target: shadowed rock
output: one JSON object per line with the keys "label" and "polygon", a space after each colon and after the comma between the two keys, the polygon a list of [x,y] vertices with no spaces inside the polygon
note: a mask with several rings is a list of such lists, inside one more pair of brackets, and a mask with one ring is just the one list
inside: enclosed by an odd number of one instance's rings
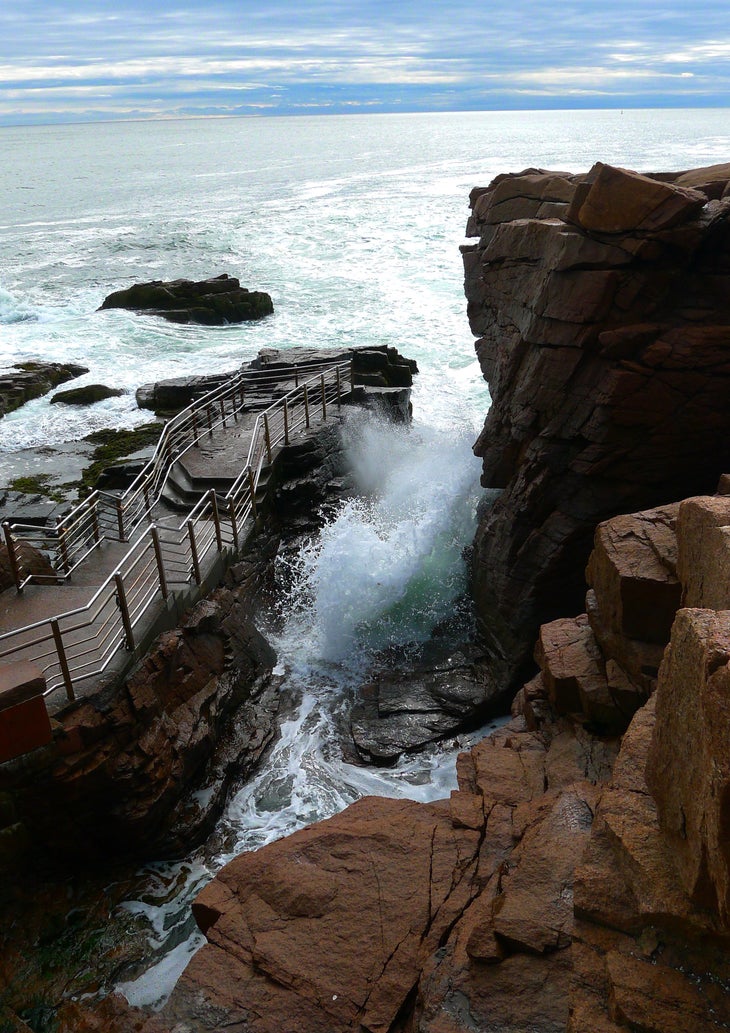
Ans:
{"label": "shadowed rock", "polygon": [[158,316],[176,323],[195,323],[207,325],[221,325],[262,319],[273,312],[273,304],[270,296],[265,292],[253,291],[240,286],[238,278],[223,275],[202,281],[194,281],[182,279],[167,282],[159,281],[137,284],[129,288],[112,293],[103,302],[99,309],[121,308]]}

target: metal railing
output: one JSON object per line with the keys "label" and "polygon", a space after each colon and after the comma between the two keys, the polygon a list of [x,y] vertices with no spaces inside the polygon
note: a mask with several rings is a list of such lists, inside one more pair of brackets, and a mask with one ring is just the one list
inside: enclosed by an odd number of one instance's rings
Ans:
{"label": "metal railing", "polygon": [[[234,408],[219,403],[241,395],[239,374],[232,394],[220,387],[183,411],[172,433],[161,440],[150,463],[112,508],[114,519],[108,524],[103,523],[98,499],[90,504],[88,499],[63,521],[63,532],[52,538],[63,569],[63,578],[45,576],[45,582],[66,579],[105,538],[131,541],[131,547],[85,606],[0,635],[0,662],[29,659],[42,668],[46,678],[46,695],[64,687],[69,700],[75,699],[75,686],[85,679],[103,674],[121,650],[137,652],[155,615],[150,613],[183,596],[189,605],[207,590],[206,577],[220,557],[226,565],[241,547],[257,516],[257,496],[262,470],[274,460],[276,452],[301,430],[326,417],[352,389],[352,365],[348,362],[326,366],[280,370],[267,379],[258,377],[255,387],[281,385],[281,396],[259,413],[254,424],[248,453],[238,476],[224,497],[209,489],[178,526],[146,521],[172,463],[207,435],[242,411],[246,402],[239,397]],[[21,527],[4,525],[6,536],[17,547]],[[212,405],[218,405],[217,420],[206,420]],[[46,539],[23,536],[33,544]],[[200,424],[201,411],[206,417],[203,428]]]}

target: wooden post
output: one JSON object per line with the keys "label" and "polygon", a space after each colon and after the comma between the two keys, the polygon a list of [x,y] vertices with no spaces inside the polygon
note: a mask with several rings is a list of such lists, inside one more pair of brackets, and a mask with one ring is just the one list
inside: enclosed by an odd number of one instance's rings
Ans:
{"label": "wooden post", "polygon": [[54,618],[50,622],[64,683],[68,701],[75,701],[75,696],[72,681],[63,643],[62,637],[58,620]]}
{"label": "wooden post", "polygon": [[218,551],[222,553],[223,544],[220,519],[215,489],[211,488],[208,493],[210,499],[215,530]]}
{"label": "wooden post", "polygon": [[192,521],[188,520],[186,524],[190,542],[192,563],[193,573],[195,578],[196,584],[200,585],[202,582],[202,578],[199,563],[194,531],[194,527]]}
{"label": "wooden post", "polygon": [[134,635],[123,580],[121,574],[115,572],[114,579],[117,592],[117,601],[120,611],[125,634],[126,643],[126,647],[130,652],[135,650]]}
{"label": "wooden post", "polygon": [[283,412],[284,424],[284,442],[287,447],[289,444],[289,417],[288,402],[286,396],[284,398]]}
{"label": "wooden post", "polygon": [[327,419],[326,396],[325,381],[324,374],[321,374],[320,380],[321,384],[321,394],[322,416],[324,421],[328,420]]}
{"label": "wooden post", "polygon": [[306,382],[303,388],[304,403],[306,427],[309,429],[310,425],[310,415],[309,408],[308,389]]}
{"label": "wooden post", "polygon": [[98,495],[95,493],[89,497],[89,504],[91,512],[92,530],[95,541],[98,545],[101,539],[98,515]]}
{"label": "wooden post", "polygon": [[272,463],[272,449],[271,442],[268,419],[268,414],[264,412],[263,416],[265,440],[269,465]]}
{"label": "wooden post", "polygon": [[255,521],[257,518],[256,486],[252,467],[249,464],[248,472],[249,489],[253,516]]}
{"label": "wooden post", "polygon": [[118,527],[119,541],[123,542],[126,541],[124,526],[123,506],[121,497],[117,497],[116,502],[117,521]]}
{"label": "wooden post", "polygon": [[16,542],[12,535],[10,525],[7,521],[2,524],[10,564],[17,591],[22,591],[21,580],[21,563],[20,558],[16,549]]}
{"label": "wooden post", "polygon": [[70,566],[68,550],[68,544],[66,538],[66,530],[65,525],[61,524],[57,526],[57,530],[59,537],[59,547],[61,558],[61,564],[65,573],[69,572]]}
{"label": "wooden post", "polygon": [[232,535],[234,550],[237,552],[239,548],[239,542],[234,498],[232,497],[228,499],[229,507],[229,516],[231,524]]}
{"label": "wooden post", "polygon": [[152,539],[158,571],[158,575],[162,597],[166,600],[168,597],[168,589],[165,572],[161,546],[157,529],[154,525],[150,527],[150,534]]}

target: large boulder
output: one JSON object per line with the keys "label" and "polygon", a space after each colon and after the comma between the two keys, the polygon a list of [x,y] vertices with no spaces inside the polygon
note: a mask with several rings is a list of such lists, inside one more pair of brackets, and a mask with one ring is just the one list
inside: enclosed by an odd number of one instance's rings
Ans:
{"label": "large boulder", "polygon": [[224,274],[202,281],[194,281],[183,279],[165,282],[158,281],[136,284],[128,288],[114,292],[106,297],[99,309],[120,308],[155,315],[176,323],[197,323],[207,325],[221,325],[262,319],[273,312],[273,304],[270,296],[265,292],[253,291],[241,286],[237,278]]}

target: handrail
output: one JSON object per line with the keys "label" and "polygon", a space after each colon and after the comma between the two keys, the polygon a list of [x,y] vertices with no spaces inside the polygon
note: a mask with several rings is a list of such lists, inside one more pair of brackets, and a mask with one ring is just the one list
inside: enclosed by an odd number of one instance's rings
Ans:
{"label": "handrail", "polygon": [[[213,388],[194,401],[165,424],[152,457],[125,491],[119,495],[96,489],[51,529],[18,523],[2,524],[18,592],[30,583],[57,583],[68,579],[83,561],[93,553],[104,540],[130,541],[135,530],[145,519],[149,522],[152,508],[159,499],[169,470],[174,462],[199,443],[203,435],[211,435],[220,426],[226,427],[228,419],[236,420],[246,407],[246,390],[271,388],[294,380],[296,392],[301,377],[311,378],[315,373],[334,368],[337,364],[330,361],[283,367],[273,370],[244,370],[232,375],[226,382]],[[35,575],[23,570],[22,557],[13,548],[13,541],[20,539],[49,555],[56,572],[52,575]]]}
{"label": "handrail", "polygon": [[[301,379],[302,369],[296,370],[295,384],[256,416],[245,464],[224,498],[210,488],[178,526],[151,522],[143,528],[139,518],[130,532],[133,541],[122,559],[85,605],[0,635],[0,661],[27,659],[42,667],[46,678],[46,696],[63,687],[69,700],[75,699],[75,685],[104,673],[122,649],[136,653],[142,637],[141,622],[153,606],[164,606],[186,592],[200,598],[206,591],[205,579],[219,556],[227,565],[242,545],[244,525],[252,527],[256,517],[260,475],[270,452],[279,448],[301,427],[309,427],[316,407],[323,420],[352,388],[352,362],[330,364]],[[138,497],[146,482],[139,476],[124,495]],[[278,384],[289,380],[281,369],[273,380]],[[4,525],[6,540],[13,541],[14,528]],[[69,540],[69,575],[80,563],[71,564]],[[66,520],[79,520],[76,509]]]}

